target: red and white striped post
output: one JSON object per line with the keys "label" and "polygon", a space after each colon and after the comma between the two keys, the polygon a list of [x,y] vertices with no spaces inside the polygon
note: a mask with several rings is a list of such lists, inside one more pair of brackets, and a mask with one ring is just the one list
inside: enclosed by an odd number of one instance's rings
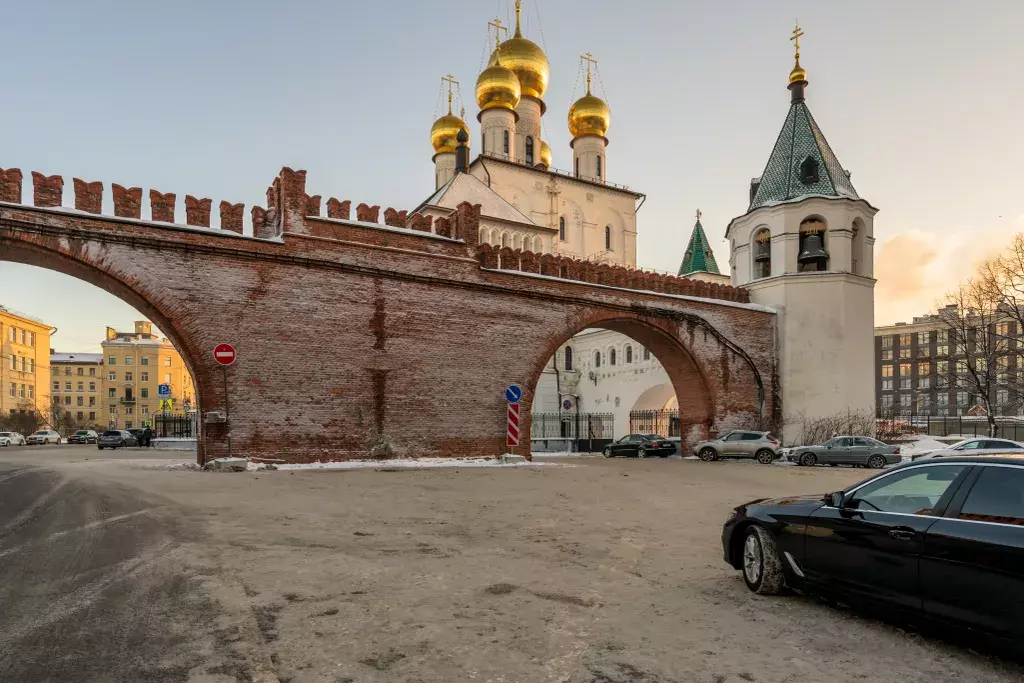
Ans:
{"label": "red and white striped post", "polygon": [[509,402],[507,408],[507,447],[513,447],[518,446],[520,441],[520,405],[518,402],[514,403]]}

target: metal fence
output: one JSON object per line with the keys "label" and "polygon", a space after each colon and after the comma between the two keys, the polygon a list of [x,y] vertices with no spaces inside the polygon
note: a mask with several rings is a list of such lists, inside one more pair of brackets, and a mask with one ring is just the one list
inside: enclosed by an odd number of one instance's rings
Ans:
{"label": "metal fence", "polygon": [[677,437],[681,436],[679,413],[677,410],[651,410],[647,411],[631,411],[630,416],[629,434],[654,434],[664,437]]}
{"label": "metal fence", "polygon": [[[877,422],[879,436],[895,436],[911,433],[940,437],[949,437],[961,436],[966,437],[989,436],[990,425],[987,417],[983,415],[948,416],[917,415],[910,413],[879,413]],[[1016,441],[1024,440],[1024,417],[995,417],[995,436]]]}
{"label": "metal fence", "polygon": [[168,412],[154,414],[153,426],[154,436],[160,438],[198,438],[197,414],[192,412]]}
{"label": "metal fence", "polygon": [[609,413],[532,413],[531,418],[531,442],[535,451],[598,452],[614,440],[614,416]]}

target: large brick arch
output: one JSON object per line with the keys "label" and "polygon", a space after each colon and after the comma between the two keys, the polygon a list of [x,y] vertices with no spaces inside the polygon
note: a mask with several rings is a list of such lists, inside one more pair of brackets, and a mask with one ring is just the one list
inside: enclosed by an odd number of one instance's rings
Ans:
{"label": "large brick arch", "polygon": [[[359,204],[351,221],[351,202],[328,199],[328,217],[319,216],[320,198],[305,195],[305,172],[283,169],[268,191],[268,208],[252,208],[254,236],[241,236],[241,205],[221,202],[221,229],[210,228],[210,199],[186,198],[188,226],[173,222],[174,195],[150,192],[155,221],[140,220],[141,189],[114,187],[116,217],[101,216],[101,184],[75,182],[77,211],[59,207],[61,178],[34,173],[36,206],[21,205],[21,172],[0,170],[0,260],[14,260],[63,272],[101,287],[139,309],[172,339],[190,366],[203,413],[231,405],[230,425],[210,425],[201,432],[199,461],[227,454],[228,430],[236,453],[295,462],[381,456],[493,456],[506,451],[504,386],[514,382],[530,388],[526,409],[541,369],[558,345],[582,329],[596,326],[621,331],[651,349],[664,364],[676,387],[703,386],[703,392],[679,392],[690,439],[702,436],[711,424],[720,429],[742,426],[779,409],[775,381],[774,312],[750,304],[746,290],[531,252],[494,250],[479,243],[479,207],[463,204],[449,216],[426,222],[414,214],[399,226],[403,212],[384,211],[394,225],[378,225],[379,207]],[[233,342],[240,357],[225,377],[210,353],[217,342]]]}

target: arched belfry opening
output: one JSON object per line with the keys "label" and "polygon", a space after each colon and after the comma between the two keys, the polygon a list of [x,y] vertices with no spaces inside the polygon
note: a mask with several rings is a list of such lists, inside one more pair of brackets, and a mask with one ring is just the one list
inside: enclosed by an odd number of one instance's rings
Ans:
{"label": "arched belfry opening", "polygon": [[771,232],[766,228],[762,228],[755,234],[753,242],[753,269],[754,279],[759,279],[770,277],[772,273]]}
{"label": "arched belfry opening", "polygon": [[827,225],[822,217],[812,216],[802,220],[799,228],[800,236],[798,259],[798,272],[806,272],[825,271],[829,270],[829,254],[825,246],[827,230]]}

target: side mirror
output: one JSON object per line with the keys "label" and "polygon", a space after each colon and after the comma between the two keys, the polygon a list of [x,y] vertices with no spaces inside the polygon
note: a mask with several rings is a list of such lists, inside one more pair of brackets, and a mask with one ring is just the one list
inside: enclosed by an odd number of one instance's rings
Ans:
{"label": "side mirror", "polygon": [[844,504],[844,495],[842,491],[826,494],[823,501],[828,505],[838,509],[842,509]]}

